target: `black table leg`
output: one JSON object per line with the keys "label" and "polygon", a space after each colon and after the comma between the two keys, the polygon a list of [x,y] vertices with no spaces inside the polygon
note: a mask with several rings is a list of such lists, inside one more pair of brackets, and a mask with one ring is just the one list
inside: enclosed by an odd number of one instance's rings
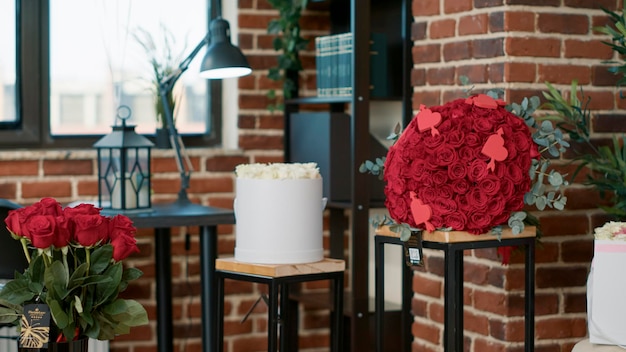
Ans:
{"label": "black table leg", "polygon": [[273,352],[277,350],[278,314],[277,315],[278,305],[278,291],[279,285],[276,280],[270,280],[269,285],[269,298],[268,311],[269,309],[268,318],[268,352],[270,351]]}
{"label": "black table leg", "polygon": [[171,236],[169,228],[157,228],[155,231],[155,252],[156,286],[157,320],[157,350],[160,352],[170,352],[174,350],[173,345],[172,293],[171,276]]}
{"label": "black table leg", "polygon": [[332,283],[334,291],[334,306],[335,310],[334,314],[333,333],[331,334],[333,337],[331,344],[331,352],[342,352],[343,332],[343,289],[344,281],[343,272],[339,272],[335,279]]}
{"label": "black table leg", "polygon": [[[288,352],[290,344],[289,341],[289,334],[287,330],[287,325],[289,321],[289,298],[288,300],[289,292],[289,285],[285,282],[280,285],[280,309],[279,313],[280,339],[280,352]],[[299,334],[296,332],[296,337]]]}
{"label": "black table leg", "polygon": [[531,238],[526,246],[525,261],[525,352],[533,352],[534,350],[535,309],[534,305],[535,289],[535,238]]}
{"label": "black table leg", "polygon": [[383,325],[384,317],[384,274],[384,243],[379,236],[375,236],[375,304],[375,328],[376,352],[383,352],[384,323]]}
{"label": "black table leg", "polygon": [[[217,319],[216,330],[217,348],[216,352],[223,352],[224,322],[224,277],[218,274],[216,281],[217,287],[216,287],[218,299],[217,304]],[[213,351],[210,347],[209,349],[204,349],[207,351]]]}
{"label": "black table leg", "polygon": [[413,339],[411,331],[411,326],[413,321],[413,317],[411,311],[411,306],[413,295],[412,278],[413,280],[413,268],[407,265],[406,266],[404,255],[401,259],[402,271],[402,299],[401,336],[403,343],[401,344],[402,352],[410,352]]}
{"label": "black table leg", "polygon": [[217,226],[200,226],[200,248],[201,286],[201,303],[202,345],[205,351],[210,351],[221,343],[217,336],[216,318],[217,316],[217,294],[214,289],[217,280],[215,272],[215,261],[217,257]]}
{"label": "black table leg", "polygon": [[454,245],[448,244],[445,249],[444,298],[444,314],[445,318],[444,327],[444,350],[447,352],[463,352],[463,250],[455,249]]}

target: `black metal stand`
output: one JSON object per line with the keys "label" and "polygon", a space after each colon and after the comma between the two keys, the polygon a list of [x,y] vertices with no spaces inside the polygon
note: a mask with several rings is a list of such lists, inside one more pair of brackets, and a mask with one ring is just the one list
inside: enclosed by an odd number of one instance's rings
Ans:
{"label": "black metal stand", "polygon": [[[333,304],[334,315],[332,321],[331,332],[331,351],[342,352],[341,345],[343,341],[343,285],[344,271],[328,272],[276,277],[216,269],[218,298],[217,307],[217,323],[218,352],[223,351],[224,319],[224,279],[230,279],[267,284],[269,289],[268,318],[268,351],[274,352],[280,347],[279,352],[289,352],[290,341],[285,322],[289,322],[288,293],[290,284],[322,280],[332,280]],[[277,341],[280,330],[280,345]]]}
{"label": "black metal stand", "polygon": [[199,226],[200,236],[201,283],[202,287],[201,297],[202,309],[202,344],[205,351],[212,351],[216,343],[216,331],[215,316],[217,301],[217,296],[213,289],[215,281],[215,260],[217,256],[217,224],[233,224],[235,220],[233,210],[209,207],[193,204],[181,205],[177,203],[171,204],[155,205],[152,212],[137,214],[127,214],[137,228],[155,228],[155,236],[156,300],[157,308],[157,352],[169,352],[174,351],[173,338],[171,255],[171,242],[170,228],[181,226]]}
{"label": "black metal stand", "polygon": [[[424,248],[436,249],[444,251],[444,318],[444,351],[449,352],[463,352],[463,251],[467,249],[490,248],[505,246],[524,246],[525,250],[525,352],[534,352],[534,324],[535,268],[535,237],[524,237],[498,240],[494,240],[452,243],[424,241],[422,243]],[[376,313],[376,352],[384,352],[384,327],[382,323],[384,314],[384,244],[391,244],[402,245],[403,243],[399,238],[380,235],[375,235],[375,257],[376,269],[375,273]],[[410,333],[412,288],[410,282],[412,271],[410,267],[405,266],[403,257],[402,320],[403,351],[410,351],[412,337]]]}

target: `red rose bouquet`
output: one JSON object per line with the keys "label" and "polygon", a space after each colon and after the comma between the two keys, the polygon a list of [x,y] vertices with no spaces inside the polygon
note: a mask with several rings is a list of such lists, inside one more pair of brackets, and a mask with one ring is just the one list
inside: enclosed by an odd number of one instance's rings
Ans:
{"label": "red rose bouquet", "polygon": [[[541,156],[544,152],[556,158],[568,145],[561,132],[547,120],[538,125],[528,113],[531,109],[527,100],[521,105],[511,105],[511,111],[505,108],[505,103],[482,93],[466,99],[458,99],[443,105],[427,108],[423,106],[389,150],[383,165],[386,197],[385,204],[392,219],[401,226],[432,231],[439,229],[465,231],[474,234],[481,234],[508,224],[516,234],[523,230],[526,213],[522,211],[526,204],[534,204],[542,211],[546,206],[562,210],[567,198],[555,192],[560,186],[566,184],[561,175],[554,170],[548,171],[549,158]],[[538,105],[538,99],[532,101],[533,111]]]}
{"label": "red rose bouquet", "polygon": [[24,273],[19,273],[0,290],[0,323],[13,323],[18,325],[23,318],[23,310],[25,305],[37,302],[48,306],[52,317],[48,336],[51,341],[64,342],[86,337],[107,340],[113,339],[116,335],[128,333],[131,327],[149,323],[146,311],[137,301],[119,298],[119,293],[126,289],[129,282],[141,276],[143,272],[134,268],[123,268],[121,260],[138,251],[135,236],[136,229],[129,218],[123,215],[117,215],[111,218],[101,215],[99,209],[90,204],[81,204],[75,207],[63,208],[55,199],[45,198],[33,205],[11,211],[4,222],[14,238],[22,243],[29,266]]}

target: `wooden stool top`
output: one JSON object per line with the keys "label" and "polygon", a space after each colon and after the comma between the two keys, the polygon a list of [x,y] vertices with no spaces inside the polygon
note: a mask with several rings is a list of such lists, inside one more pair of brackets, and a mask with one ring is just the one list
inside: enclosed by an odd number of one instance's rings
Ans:
{"label": "wooden stool top", "polygon": [[611,345],[604,345],[594,344],[590,343],[589,339],[585,339],[577,343],[572,350],[572,352],[620,352],[625,350],[619,346]]}
{"label": "wooden stool top", "polygon": [[216,259],[216,269],[240,273],[244,273],[274,277],[280,277],[301,275],[321,273],[336,272],[345,270],[345,260],[326,258],[320,261],[311,263],[293,264],[261,264],[240,262],[232,258],[220,258]]}
{"label": "wooden stool top", "polygon": [[[422,232],[422,240],[425,241],[447,243],[471,242],[476,241],[497,240],[496,236],[490,233],[476,235],[463,231],[440,231],[438,230],[433,232],[425,231]],[[532,237],[536,237],[536,227],[532,226],[526,226],[523,232],[514,236],[511,229],[507,227],[503,228],[501,239],[508,239]],[[394,237],[399,237],[399,234],[390,230],[388,226],[383,226],[376,229],[376,235]]]}

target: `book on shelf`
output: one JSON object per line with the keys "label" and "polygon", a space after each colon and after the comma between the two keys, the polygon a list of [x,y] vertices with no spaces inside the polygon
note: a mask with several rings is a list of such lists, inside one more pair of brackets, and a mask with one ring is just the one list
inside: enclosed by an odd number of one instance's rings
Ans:
{"label": "book on shelf", "polygon": [[[317,91],[319,97],[347,96],[352,95],[353,65],[352,57],[353,53],[353,36],[351,32],[319,37],[315,37],[316,57]],[[370,43],[370,95],[376,97],[384,97],[388,95],[388,76],[387,43],[385,33],[372,33]]]}

